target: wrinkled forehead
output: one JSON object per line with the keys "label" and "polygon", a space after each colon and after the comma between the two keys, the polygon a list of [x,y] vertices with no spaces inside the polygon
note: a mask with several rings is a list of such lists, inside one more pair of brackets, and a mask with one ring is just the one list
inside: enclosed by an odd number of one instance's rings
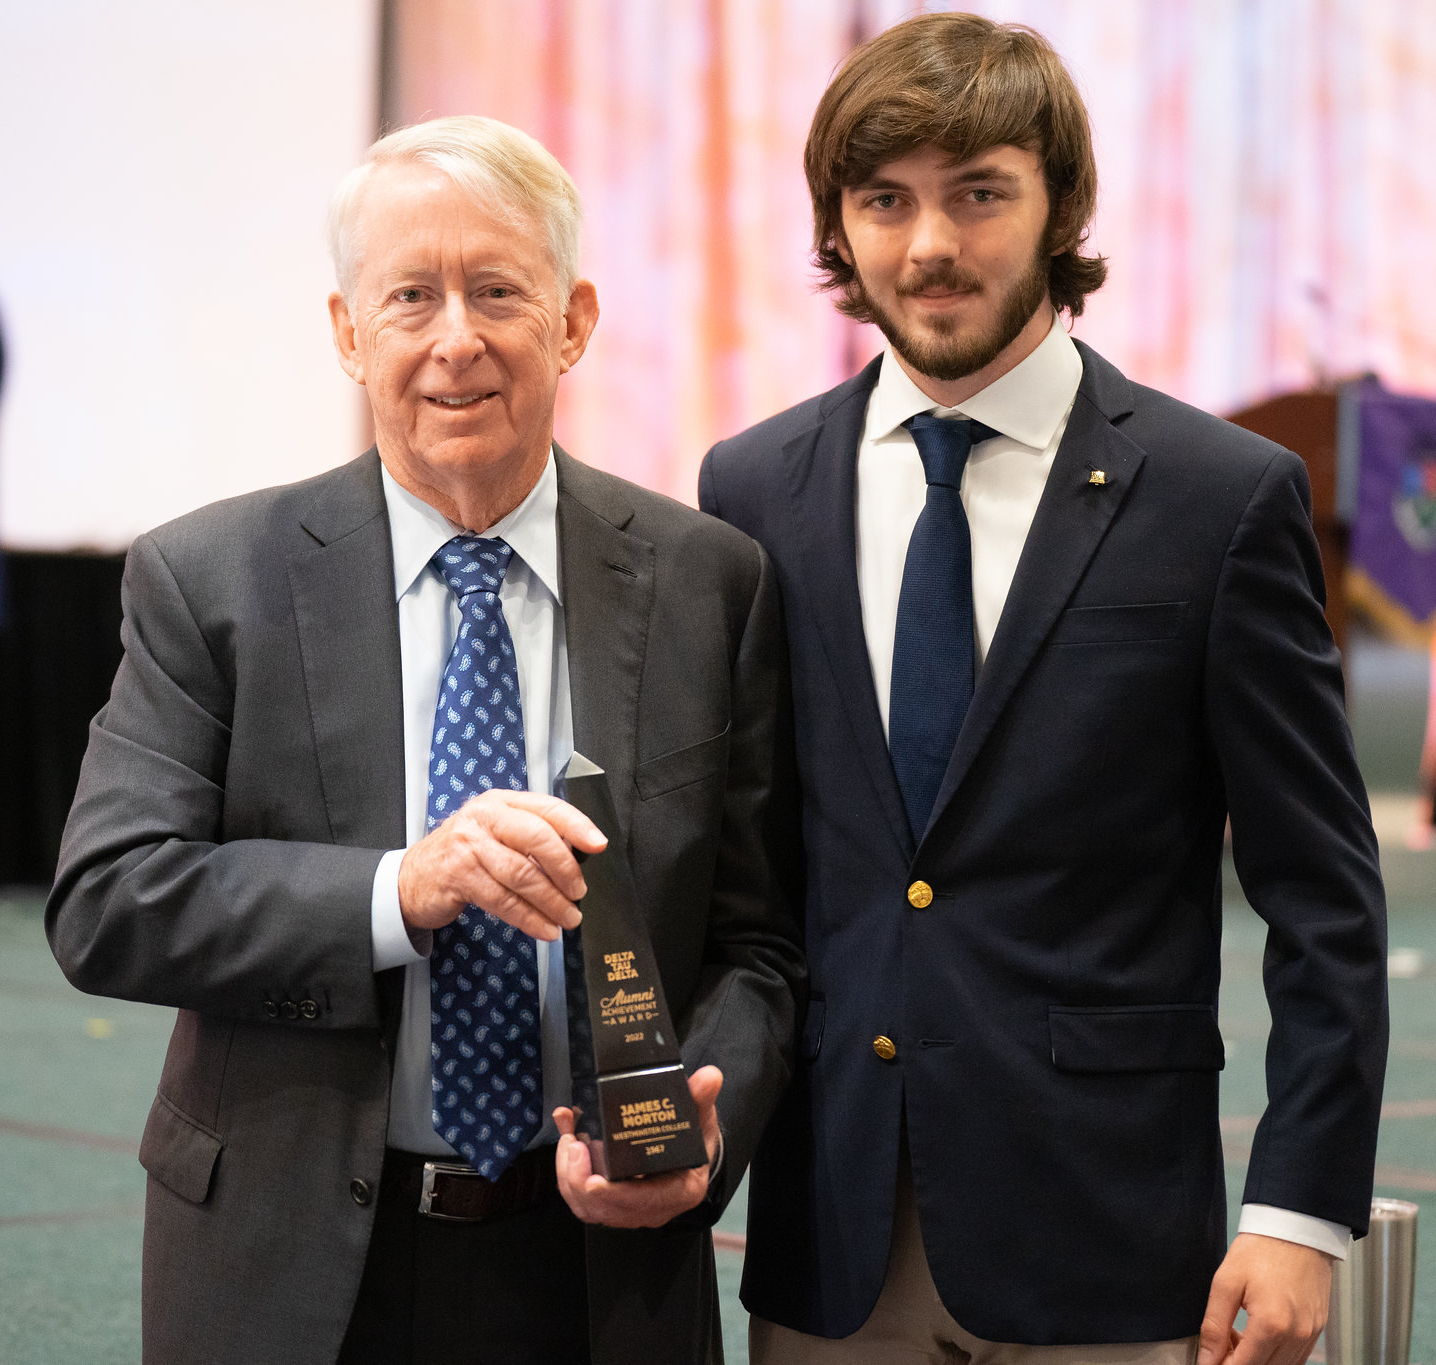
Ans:
{"label": "wrinkled forehead", "polygon": [[483,184],[467,184],[439,168],[418,163],[394,163],[378,166],[360,189],[350,218],[349,253],[353,273],[360,276],[368,265],[393,265],[401,258],[419,260],[435,253],[461,251],[471,264],[484,256],[503,257],[512,264],[524,263],[530,275],[557,270],[546,234],[530,212]]}
{"label": "wrinkled forehead", "polygon": [[375,167],[360,189],[354,211],[355,227],[370,230],[397,222],[403,226],[445,220],[485,229],[497,229],[527,234],[537,229],[530,213],[490,184],[475,177],[463,177],[421,162],[390,162]]}

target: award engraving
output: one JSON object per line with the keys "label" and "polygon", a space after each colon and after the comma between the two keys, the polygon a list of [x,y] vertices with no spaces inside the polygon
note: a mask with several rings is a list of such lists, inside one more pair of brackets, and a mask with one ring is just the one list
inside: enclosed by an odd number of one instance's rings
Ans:
{"label": "award engraving", "polygon": [[576,752],[564,770],[558,794],[589,817],[612,841],[603,852],[582,857],[587,889],[580,932],[588,1015],[592,1036],[591,1078],[586,1075],[589,1060],[575,1055],[575,1096],[597,1089],[593,1114],[583,1105],[578,1127],[592,1138],[590,1150],[595,1170],[612,1180],[702,1166],[708,1157],[648,935],[640,915],[633,875],[619,841],[616,815],[605,772]]}

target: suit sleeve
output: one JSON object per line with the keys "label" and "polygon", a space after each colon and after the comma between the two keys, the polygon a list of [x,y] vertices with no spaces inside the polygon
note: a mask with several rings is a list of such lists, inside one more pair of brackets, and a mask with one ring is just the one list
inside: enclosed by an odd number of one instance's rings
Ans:
{"label": "suit sleeve", "polygon": [[231,754],[234,695],[213,621],[204,629],[155,540],[143,536],[130,551],[123,587],[125,652],[108,704],[96,717],[61,850],[57,879],[45,915],[51,947],[70,981],[84,991],[242,1019],[288,1021],[282,1002],[305,1002],[305,1026],[360,1027],[379,1023],[368,922],[371,887],[382,851],[347,848],[313,839],[225,838],[226,773]]}
{"label": "suit sleeve", "polygon": [[679,1030],[685,1035],[684,1057],[690,1069],[709,1062],[720,1066],[725,1079],[718,1107],[724,1138],[724,1158],[709,1199],[695,1214],[706,1221],[716,1217],[738,1186],[770,1114],[792,1074],[798,994],[804,976],[795,911],[801,860],[785,643],[773,571],[765,553],[751,545],[760,567],[757,582],[737,644],[733,668],[729,759],[701,978]]}
{"label": "suit sleeve", "polygon": [[701,510],[710,515],[722,519],[726,519],[720,506],[717,485],[716,457],[717,445],[708,451],[700,466],[698,486],[698,503]]}
{"label": "suit sleeve", "polygon": [[1267,1055],[1268,1106],[1255,1136],[1243,1201],[1306,1213],[1363,1232],[1367,1226],[1387,1036],[1384,905],[1376,844],[1344,710],[1340,660],[1322,613],[1321,569],[1311,528],[1305,469],[1285,451],[1267,467],[1228,547],[1213,609],[1207,651],[1207,720],[1226,790],[1235,865],[1248,900],[1269,926],[1263,974],[1272,1018]]}

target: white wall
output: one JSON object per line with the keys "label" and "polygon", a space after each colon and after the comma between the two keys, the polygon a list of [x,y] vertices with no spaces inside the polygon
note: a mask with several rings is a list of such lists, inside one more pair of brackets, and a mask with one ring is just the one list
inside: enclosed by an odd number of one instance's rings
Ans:
{"label": "white wall", "polygon": [[357,453],[362,439],[359,393],[333,360],[325,303],[331,277],[324,249],[323,220],[329,191],[373,137],[378,35],[377,0],[8,0],[0,6],[0,308],[8,359],[0,410],[0,542],[12,548],[122,548],[137,532],[214,498],[315,473]]}

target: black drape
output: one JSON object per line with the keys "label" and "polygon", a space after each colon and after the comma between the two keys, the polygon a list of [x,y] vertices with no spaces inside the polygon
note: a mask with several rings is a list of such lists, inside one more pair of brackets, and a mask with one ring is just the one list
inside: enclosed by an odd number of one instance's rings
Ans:
{"label": "black drape", "polygon": [[53,876],[60,835],[74,791],[91,717],[104,704],[120,658],[120,585],[124,556],[13,552],[4,553],[5,612],[0,619],[0,884],[48,885]]}

